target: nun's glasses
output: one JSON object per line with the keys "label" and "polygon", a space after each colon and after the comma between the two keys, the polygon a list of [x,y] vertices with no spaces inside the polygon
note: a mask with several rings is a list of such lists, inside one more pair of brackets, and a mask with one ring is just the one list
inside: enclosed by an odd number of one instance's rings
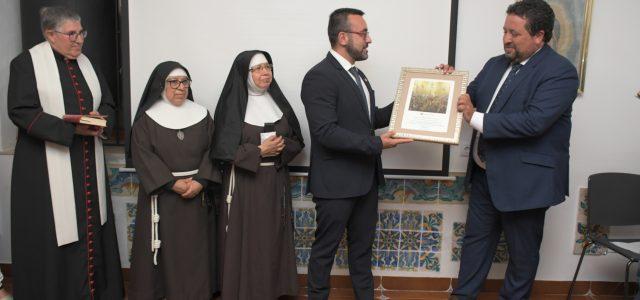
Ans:
{"label": "nun's glasses", "polygon": [[261,72],[266,70],[267,71],[272,71],[273,67],[272,65],[267,63],[263,63],[255,66],[249,69],[249,70],[253,72],[256,71]]}
{"label": "nun's glasses", "polygon": [[190,79],[186,79],[182,80],[172,79],[174,80],[167,80],[167,83],[169,83],[169,86],[174,89],[178,89],[181,84],[185,88],[189,88],[191,83],[191,81]]}

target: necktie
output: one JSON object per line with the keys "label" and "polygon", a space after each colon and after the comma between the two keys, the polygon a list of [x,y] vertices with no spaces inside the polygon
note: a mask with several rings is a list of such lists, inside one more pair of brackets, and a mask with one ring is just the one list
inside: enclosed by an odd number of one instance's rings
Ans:
{"label": "necktie", "polygon": [[357,85],[358,85],[361,97],[364,102],[364,106],[368,108],[367,109],[366,111],[369,118],[371,118],[369,114],[370,114],[368,107],[368,102],[367,104],[366,96],[360,75],[359,74],[356,67],[349,68],[349,72],[355,77]]}
{"label": "necktie", "polygon": [[[511,70],[507,76],[507,77],[500,88],[495,98],[488,111],[490,113],[495,108],[497,103],[502,100],[503,97],[501,97],[503,92],[511,83],[516,76],[518,71],[523,65],[519,63],[512,66]],[[485,155],[485,144],[484,139],[482,134],[478,134],[477,147],[478,156],[482,162],[486,162]]]}

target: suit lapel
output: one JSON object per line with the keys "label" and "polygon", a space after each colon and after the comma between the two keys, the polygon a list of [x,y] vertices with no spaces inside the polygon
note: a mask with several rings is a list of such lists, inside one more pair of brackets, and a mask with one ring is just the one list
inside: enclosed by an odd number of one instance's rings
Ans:
{"label": "suit lapel", "polygon": [[[376,124],[375,119],[375,115],[374,111],[375,107],[375,94],[373,89],[372,88],[370,83],[364,73],[358,69],[360,75],[369,93],[370,99],[369,104],[370,120],[372,125]],[[365,101],[366,103],[366,98]]]}
{"label": "suit lapel", "polygon": [[502,92],[501,96],[503,99],[493,104],[496,106],[492,110],[492,112],[500,112],[509,100],[510,100],[513,93],[525,80],[528,77],[533,73],[539,62],[543,60],[547,53],[549,48],[546,44],[538,53],[534,54],[526,64],[519,70],[517,74],[513,80]]}
{"label": "suit lapel", "polygon": [[489,73],[491,75],[488,79],[488,84],[487,86],[491,88],[492,93],[486,97],[486,101],[482,102],[483,103],[478,103],[478,111],[482,112],[486,112],[492,98],[493,94],[495,92],[502,77],[509,66],[509,62],[505,57],[497,62],[496,66],[494,71]]}
{"label": "suit lapel", "polygon": [[[327,58],[337,70],[337,71],[343,79],[352,89],[355,95],[354,99],[358,102],[363,111],[365,118],[367,115],[366,99],[362,99],[360,95],[361,93],[359,88],[351,76],[333,56],[331,53],[327,53]],[[368,83],[368,80],[365,81],[363,76],[363,82],[364,80],[371,95],[371,90]],[[362,76],[362,72],[360,72],[361,77]],[[369,120],[368,116],[366,119]]]}

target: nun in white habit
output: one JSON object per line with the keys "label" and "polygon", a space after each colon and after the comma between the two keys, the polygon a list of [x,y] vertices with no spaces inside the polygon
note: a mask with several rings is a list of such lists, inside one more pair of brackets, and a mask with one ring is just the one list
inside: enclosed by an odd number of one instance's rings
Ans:
{"label": "nun in white habit", "polygon": [[211,161],[209,151],[214,131],[214,124],[206,108],[194,102],[190,87],[191,80],[186,68],[175,62],[165,62],[158,65],[151,75],[140,102],[132,128],[131,140],[127,149],[141,183],[139,191],[131,263],[131,283],[128,299],[210,299],[217,288],[215,257],[215,213],[206,192],[207,186],[220,182],[220,175]]}
{"label": "nun in white habit", "polygon": [[218,102],[214,119],[217,128],[212,149],[212,157],[223,171],[223,199],[220,210],[219,226],[221,251],[221,279],[222,299],[276,299],[284,295],[297,295],[297,285],[289,172],[287,165],[301,150],[304,146],[298,121],[291,107],[273,77],[273,67],[271,58],[267,52],[255,50],[240,53],[234,62]]}

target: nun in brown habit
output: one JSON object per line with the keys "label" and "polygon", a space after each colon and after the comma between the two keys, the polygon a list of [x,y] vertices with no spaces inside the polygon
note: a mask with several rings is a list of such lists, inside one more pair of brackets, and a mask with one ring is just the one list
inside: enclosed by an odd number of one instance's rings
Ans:
{"label": "nun in brown habit", "polygon": [[131,266],[131,283],[128,294],[130,299],[211,299],[217,288],[215,257],[215,213],[205,191],[208,186],[220,181],[220,175],[211,160],[209,152],[214,130],[213,120],[205,107],[194,103],[190,87],[191,80],[186,68],[175,62],[165,62],[158,65],[152,73],[144,92],[135,117],[128,149],[140,180]]}
{"label": "nun in brown habit", "polygon": [[290,105],[273,78],[273,67],[271,57],[267,52],[254,50],[240,53],[234,61],[216,108],[215,117],[216,131],[211,156],[223,170],[223,196],[220,202],[219,235],[222,300],[252,299],[276,299],[283,295],[297,295],[297,287],[290,186],[287,164],[299,153],[304,146],[298,121]]}

